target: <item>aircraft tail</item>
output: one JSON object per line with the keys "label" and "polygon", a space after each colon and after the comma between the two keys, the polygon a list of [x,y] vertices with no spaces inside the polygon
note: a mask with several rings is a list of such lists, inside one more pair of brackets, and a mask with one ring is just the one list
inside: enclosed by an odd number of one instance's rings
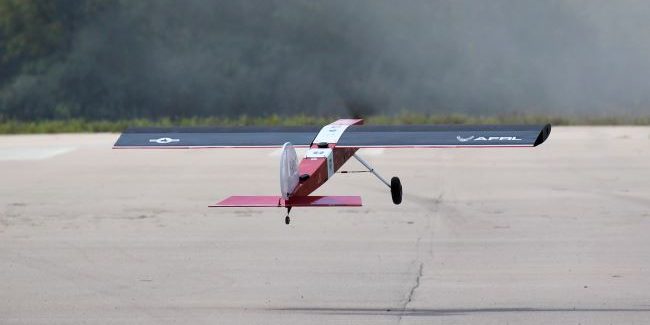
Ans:
{"label": "aircraft tail", "polygon": [[231,196],[209,207],[331,207],[342,206],[355,207],[362,206],[362,201],[360,196],[311,196],[293,197],[287,200],[284,199],[280,196]]}

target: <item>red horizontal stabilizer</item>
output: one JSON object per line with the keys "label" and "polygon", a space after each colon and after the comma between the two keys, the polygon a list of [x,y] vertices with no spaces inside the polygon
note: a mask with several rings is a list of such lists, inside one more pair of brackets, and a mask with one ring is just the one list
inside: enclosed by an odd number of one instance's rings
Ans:
{"label": "red horizontal stabilizer", "polygon": [[324,207],[347,206],[362,206],[361,196],[310,196],[294,197],[286,201],[279,196],[231,196],[222,201],[210,206],[211,207],[290,207]]}
{"label": "red horizontal stabilizer", "polygon": [[317,207],[340,206],[362,206],[361,196],[302,196],[300,197],[295,197],[291,198],[285,202],[285,206],[304,207]]}
{"label": "red horizontal stabilizer", "polygon": [[284,200],[279,196],[231,196],[213,205],[210,205],[210,207],[282,207]]}

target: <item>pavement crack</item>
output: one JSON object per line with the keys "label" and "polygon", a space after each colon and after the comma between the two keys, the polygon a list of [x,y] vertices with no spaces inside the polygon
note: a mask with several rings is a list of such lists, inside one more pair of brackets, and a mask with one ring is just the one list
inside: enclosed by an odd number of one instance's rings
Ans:
{"label": "pavement crack", "polygon": [[417,290],[420,285],[420,280],[423,274],[423,269],[424,263],[420,261],[419,264],[418,271],[413,285],[410,289],[402,305],[401,309],[401,313],[399,314],[398,323],[399,325],[401,322],[402,318],[406,313],[407,308],[411,302],[412,302],[415,291]]}
{"label": "pavement crack", "polygon": [[[433,248],[434,228],[432,223],[441,205],[444,193],[441,193],[433,202],[432,206],[428,204],[424,205],[430,213],[425,214],[426,222],[423,233],[417,238],[416,245],[417,254],[413,264],[418,263],[418,270],[413,284],[410,288],[402,304],[398,318],[398,324],[401,323],[403,316],[407,315],[407,309],[413,300],[415,292],[419,287],[421,282],[421,278],[423,274],[424,263],[423,258],[426,259],[433,260]],[[426,248],[422,244],[423,237],[428,237],[428,244]]]}
{"label": "pavement crack", "polygon": [[411,303],[414,294],[417,289],[420,285],[420,280],[422,276],[423,272],[423,267],[424,263],[420,262],[418,272],[416,276],[415,283],[411,288],[408,294],[407,298],[403,307],[403,311],[405,310],[407,306]]}

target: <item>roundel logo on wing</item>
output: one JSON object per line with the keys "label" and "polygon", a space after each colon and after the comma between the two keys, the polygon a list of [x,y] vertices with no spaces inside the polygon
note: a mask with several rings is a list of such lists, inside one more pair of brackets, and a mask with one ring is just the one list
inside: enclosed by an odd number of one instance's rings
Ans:
{"label": "roundel logo on wing", "polygon": [[461,142],[466,142],[471,140],[474,139],[474,136],[465,137],[457,136],[457,140]]}
{"label": "roundel logo on wing", "polygon": [[179,139],[175,139],[167,137],[161,137],[163,138],[153,139],[149,139],[149,142],[161,144],[166,144],[174,142],[178,142],[181,140]]}

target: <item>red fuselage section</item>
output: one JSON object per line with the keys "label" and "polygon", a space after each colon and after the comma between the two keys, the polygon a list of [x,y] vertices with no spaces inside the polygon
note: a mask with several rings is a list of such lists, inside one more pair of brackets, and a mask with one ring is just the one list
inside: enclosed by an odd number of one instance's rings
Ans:
{"label": "red fuselage section", "polygon": [[288,202],[293,198],[301,197],[309,195],[326,182],[330,178],[354,155],[358,148],[336,148],[336,142],[347,126],[364,124],[362,119],[345,119],[338,120],[331,124],[324,127],[311,145],[310,151],[317,152],[326,151],[328,154],[331,149],[331,156],[329,160],[327,157],[313,156],[310,157],[309,151],[306,157],[301,160],[298,168],[300,177],[300,181],[291,194],[290,194]]}

